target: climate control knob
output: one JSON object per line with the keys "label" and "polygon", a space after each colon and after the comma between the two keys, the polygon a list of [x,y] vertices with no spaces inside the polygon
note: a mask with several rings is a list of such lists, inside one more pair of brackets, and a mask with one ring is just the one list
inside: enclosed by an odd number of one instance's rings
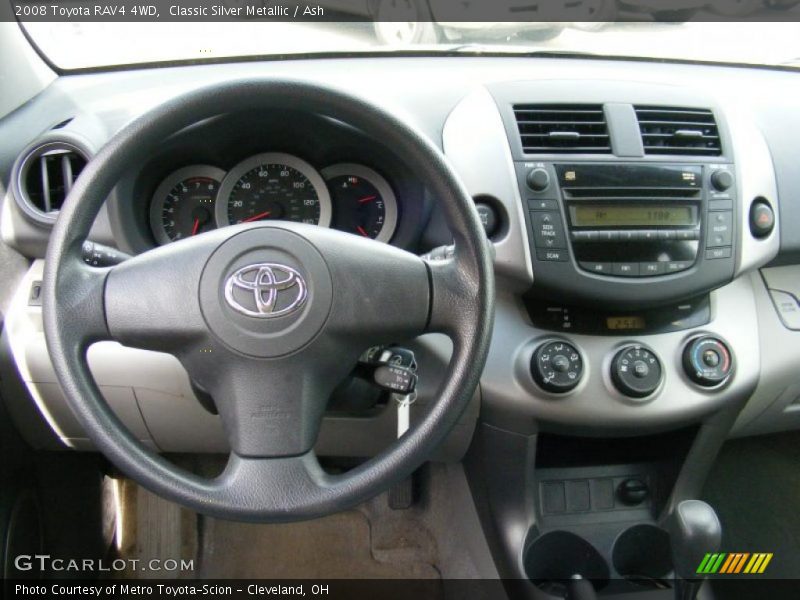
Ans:
{"label": "climate control knob", "polygon": [[583,374],[583,362],[579,352],[573,345],[561,340],[552,340],[539,346],[532,357],[530,365],[532,376],[538,385],[544,390],[555,393],[564,393],[576,388]]}
{"label": "climate control knob", "polygon": [[724,383],[730,376],[733,366],[732,354],[726,344],[719,339],[711,336],[701,336],[690,341],[684,350],[683,357],[683,365],[688,377],[697,384],[706,387],[713,387]]}
{"label": "climate control knob", "polygon": [[622,394],[632,398],[643,398],[651,395],[657,390],[661,382],[663,374],[661,364],[654,352],[639,345],[632,345],[623,348],[615,355],[611,367],[611,375],[613,383]]}

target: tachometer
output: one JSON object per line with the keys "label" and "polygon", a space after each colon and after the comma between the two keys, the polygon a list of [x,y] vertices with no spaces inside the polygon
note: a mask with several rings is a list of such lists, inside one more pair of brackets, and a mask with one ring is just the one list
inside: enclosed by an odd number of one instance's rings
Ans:
{"label": "tachometer", "polygon": [[216,213],[216,219],[219,226],[270,220],[285,220],[329,227],[331,219],[331,206],[330,195],[321,176],[311,165],[293,155],[277,153],[268,153],[254,156],[240,163],[231,170],[222,182]]}
{"label": "tachometer", "polygon": [[375,171],[365,166],[353,164],[339,164],[326,168],[322,172],[332,195],[333,212],[332,227],[344,231],[383,242],[389,242],[396,228],[398,211],[396,198],[388,182]]}
{"label": "tachometer", "polygon": [[158,244],[165,244],[216,228],[215,215],[215,204],[222,179],[226,176],[224,171],[215,167],[204,165],[194,165],[177,170],[171,174],[158,186],[151,202],[150,215],[151,228]]}

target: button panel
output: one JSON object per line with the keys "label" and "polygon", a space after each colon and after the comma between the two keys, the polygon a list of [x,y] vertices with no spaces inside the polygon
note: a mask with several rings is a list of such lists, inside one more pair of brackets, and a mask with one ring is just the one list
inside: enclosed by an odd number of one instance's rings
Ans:
{"label": "button panel", "polygon": [[695,264],[691,261],[666,261],[630,262],[580,261],[579,264],[582,270],[599,275],[623,277],[650,277],[676,273],[687,270]]}
{"label": "button panel", "polygon": [[576,242],[613,242],[622,241],[626,242],[651,241],[694,241],[700,239],[700,231],[697,227],[689,229],[627,230],[579,230],[571,231],[571,239]]}
{"label": "button panel", "polygon": [[561,249],[566,248],[566,238],[560,216],[560,213],[555,211],[536,211],[531,213],[531,220],[534,238],[534,243],[537,248],[544,249],[557,248]]}

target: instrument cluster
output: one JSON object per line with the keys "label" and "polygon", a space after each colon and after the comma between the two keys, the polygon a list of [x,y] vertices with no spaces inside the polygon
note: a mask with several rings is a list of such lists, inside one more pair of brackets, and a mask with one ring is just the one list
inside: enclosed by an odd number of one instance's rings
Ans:
{"label": "instrument cluster", "polygon": [[291,154],[274,152],[255,155],[245,159],[226,172],[215,166],[200,164],[183,167],[171,173],[157,186],[150,205],[150,226],[157,242],[165,244],[228,225],[273,220],[286,220],[328,227],[388,243],[394,234],[398,219],[398,204],[394,191],[386,179],[372,168],[360,164],[342,163],[332,165],[319,171],[303,159]]}

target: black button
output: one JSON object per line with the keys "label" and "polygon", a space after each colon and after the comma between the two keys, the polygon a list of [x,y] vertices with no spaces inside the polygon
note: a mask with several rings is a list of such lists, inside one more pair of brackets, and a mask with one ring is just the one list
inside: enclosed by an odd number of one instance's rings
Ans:
{"label": "black button", "polygon": [[666,266],[664,267],[665,273],[672,273],[682,271],[688,269],[693,264],[688,261],[669,261],[663,264]]}
{"label": "black button", "polygon": [[615,230],[604,230],[602,231],[598,231],[598,241],[608,242],[612,241],[616,241],[620,239],[619,231]]}
{"label": "black button", "polygon": [[531,217],[533,228],[534,241],[537,248],[566,248],[566,241],[559,212],[532,212]]}
{"label": "black button", "polygon": [[702,359],[704,364],[709,367],[715,367],[719,364],[720,360],[720,356],[716,351],[712,350],[706,350],[703,354]]}
{"label": "black button", "polygon": [[633,363],[633,372],[634,376],[640,379],[646,378],[649,374],[650,370],[648,366],[644,361],[639,360]]}
{"label": "black button", "polygon": [[769,235],[774,228],[775,222],[775,214],[770,204],[762,199],[758,199],[751,205],[750,216],[750,229],[753,236],[757,238],[763,238]]}
{"label": "black button", "polygon": [[42,288],[42,282],[37,280],[32,282],[28,302],[28,306],[42,306],[42,298],[41,294]]}
{"label": "black button", "polygon": [[555,371],[561,373],[567,372],[570,367],[570,361],[566,356],[562,355],[557,355],[552,358],[552,366]]}
{"label": "black button", "polygon": [[594,235],[597,232],[589,231],[573,231],[571,235],[573,241],[583,242],[588,241],[593,241]]}
{"label": "black button", "polygon": [[528,205],[531,210],[535,210],[558,211],[558,205],[556,200],[542,199],[534,199],[528,198]]}
{"label": "black button", "polygon": [[581,268],[585,270],[593,273],[609,275],[612,273],[611,263],[603,262],[584,262],[586,261],[580,263]]}
{"label": "black button", "polygon": [[732,250],[731,247],[724,247],[720,248],[711,248],[706,250],[706,259],[709,260],[719,259],[730,258],[732,254]]}
{"label": "black button", "polygon": [[477,203],[476,208],[482,225],[488,237],[490,237],[496,233],[499,225],[499,218],[497,212],[491,205],[484,203]]}
{"label": "black button", "polygon": [[663,274],[665,271],[664,263],[660,262],[641,262],[640,265],[640,276],[653,276]]}
{"label": "black button", "polygon": [[666,229],[658,230],[658,236],[659,240],[674,240],[676,234],[675,230]]}
{"label": "black button", "polygon": [[612,264],[612,271],[614,275],[626,277],[635,277],[639,276],[639,264],[634,262],[617,262]]}
{"label": "black button", "polygon": [[732,212],[726,211],[710,213],[706,242],[707,247],[729,246],[732,242]]}
{"label": "black button", "polygon": [[709,201],[709,211],[728,210],[733,210],[733,199],[714,199]]}
{"label": "black button", "polygon": [[655,230],[641,230],[640,233],[640,240],[653,241],[658,239],[658,232]]}
{"label": "black button", "polygon": [[617,233],[619,233],[619,237],[620,241],[635,241],[639,239],[638,234],[640,232],[633,230],[621,230]]}
{"label": "black button", "polygon": [[562,262],[568,260],[568,255],[566,249],[537,249],[537,259],[541,261],[557,261]]}

